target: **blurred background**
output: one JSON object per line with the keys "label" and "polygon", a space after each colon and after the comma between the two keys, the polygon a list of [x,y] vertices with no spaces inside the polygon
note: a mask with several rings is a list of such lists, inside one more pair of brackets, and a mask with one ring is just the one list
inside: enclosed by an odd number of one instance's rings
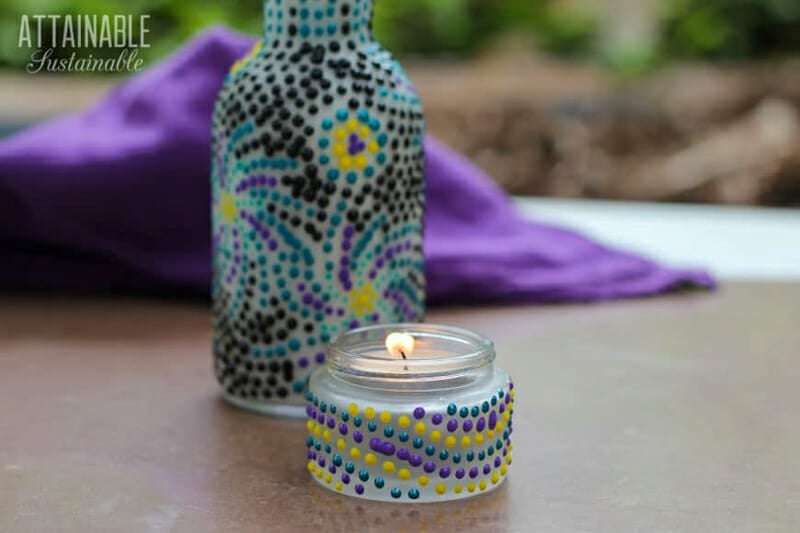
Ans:
{"label": "blurred background", "polygon": [[[376,0],[375,33],[403,61],[422,93],[431,132],[472,158],[512,194],[562,197],[778,206],[800,206],[800,0]],[[252,34],[260,33],[261,2],[257,0],[4,0],[0,6],[0,137],[43,118],[86,106],[119,80],[113,76],[25,74],[31,51],[16,47],[21,13],[150,14],[150,48],[143,52],[149,66],[207,26],[222,23]]]}

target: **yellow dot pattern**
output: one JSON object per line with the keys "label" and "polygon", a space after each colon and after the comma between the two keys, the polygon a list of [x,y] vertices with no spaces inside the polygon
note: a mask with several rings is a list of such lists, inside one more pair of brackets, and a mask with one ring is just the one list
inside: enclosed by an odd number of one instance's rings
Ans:
{"label": "yellow dot pattern", "polygon": [[[442,445],[443,461],[447,461],[447,454],[444,449],[459,446],[464,450],[479,451],[472,446],[492,445],[486,454],[482,451],[474,466],[494,464],[497,459],[492,452],[493,447],[498,454],[503,451],[502,463],[484,478],[450,486],[443,482],[436,483],[431,487],[437,495],[445,495],[449,491],[455,494],[482,492],[499,483],[508,473],[508,465],[512,463],[511,443],[503,450],[493,442],[502,433],[504,440],[509,436],[503,432],[511,421],[515,391],[511,390],[503,411],[492,429],[486,428],[484,432],[475,431],[471,434],[464,434],[457,430],[454,435],[443,435],[442,430],[430,428],[424,420],[413,420],[408,414],[401,414],[395,418],[390,411],[378,411],[372,406],[361,407],[354,402],[341,411],[355,417],[362,413],[365,419],[372,420],[376,418],[387,427],[386,434],[392,437],[388,429],[394,420],[397,426],[424,438],[431,443]],[[406,483],[413,482],[424,489],[431,484],[431,479],[426,475],[415,476],[415,468],[407,468],[402,460],[398,466],[393,460],[381,460],[379,456],[364,449],[362,442],[356,443],[346,434],[341,437],[334,436],[330,430],[312,418],[305,423],[309,436],[316,438],[318,451],[320,440],[332,443],[327,445],[326,453],[331,453],[331,447],[335,442],[335,448],[355,460],[363,460],[368,467],[376,467],[379,463],[388,489],[398,487],[392,484],[391,479]],[[338,476],[328,472],[313,459],[307,462],[307,471],[338,491],[353,491]],[[360,125],[351,123],[346,124],[348,131],[356,131]],[[468,465],[462,462],[459,466],[451,465],[452,469],[460,468],[468,469]],[[369,432],[377,431],[372,422]],[[342,416],[342,421],[347,422],[348,416]],[[359,427],[364,434],[366,428]],[[423,448],[415,443],[417,449]]]}
{"label": "yellow dot pattern", "polygon": [[[353,169],[364,170],[369,163],[368,154],[373,156],[379,153],[380,149],[380,143],[371,137],[372,133],[369,127],[361,124],[355,119],[351,119],[346,122],[344,126],[334,130],[333,135],[335,141],[332,148],[332,152],[334,156],[338,161],[340,169],[346,171]],[[351,155],[348,149],[347,140],[351,135],[356,135],[359,142],[365,143],[366,147],[366,151],[355,155]]]}
{"label": "yellow dot pattern", "polygon": [[255,44],[245,56],[239,60],[238,60],[231,66],[230,71],[231,74],[235,74],[250,61],[258,55],[261,50],[263,46],[263,41],[259,40]]}

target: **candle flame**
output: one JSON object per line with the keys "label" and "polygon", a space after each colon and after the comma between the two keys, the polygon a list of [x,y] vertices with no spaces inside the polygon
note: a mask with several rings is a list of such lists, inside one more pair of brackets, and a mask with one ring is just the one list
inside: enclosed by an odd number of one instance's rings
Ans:
{"label": "candle flame", "polygon": [[385,345],[390,354],[396,357],[401,357],[405,359],[413,353],[415,342],[413,336],[405,333],[392,333],[387,336]]}

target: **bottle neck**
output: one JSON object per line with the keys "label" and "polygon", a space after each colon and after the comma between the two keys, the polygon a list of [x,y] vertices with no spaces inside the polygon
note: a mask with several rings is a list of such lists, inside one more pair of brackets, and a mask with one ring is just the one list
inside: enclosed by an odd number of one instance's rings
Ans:
{"label": "bottle neck", "polygon": [[277,40],[320,41],[338,41],[345,45],[349,40],[357,45],[366,43],[372,40],[371,24],[372,20],[372,0],[287,0],[264,0],[264,42],[269,43]]}

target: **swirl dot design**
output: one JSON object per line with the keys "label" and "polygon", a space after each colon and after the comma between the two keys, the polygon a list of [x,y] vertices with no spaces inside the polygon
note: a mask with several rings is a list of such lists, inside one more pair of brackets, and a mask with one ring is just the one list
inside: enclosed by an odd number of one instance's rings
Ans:
{"label": "swirl dot design", "polygon": [[[348,495],[368,499],[390,501],[441,501],[470,497],[496,488],[507,476],[512,460],[512,444],[514,399],[516,394],[513,381],[509,380],[506,386],[494,392],[491,397],[474,405],[459,406],[451,404],[440,411],[430,406],[411,407],[408,412],[386,413],[375,430],[381,435],[357,442],[354,438],[353,418],[375,412],[375,406],[352,403],[339,410],[338,422],[350,426],[342,447],[356,452],[349,472],[320,477],[317,472],[326,465],[336,466],[341,459],[338,452],[324,452],[328,443],[320,417],[322,405],[329,411],[334,406],[329,399],[319,397],[313,390],[306,393],[307,437],[305,441],[309,473],[322,485]],[[406,417],[425,423],[427,430],[411,442],[400,440],[399,435],[385,436],[385,430],[391,422]],[[459,445],[450,447],[441,436],[434,419],[445,420],[454,407],[456,413],[466,412],[471,425],[460,424],[451,436]],[[349,414],[348,420],[342,420],[342,414]],[[357,478],[350,477],[357,470]],[[482,405],[491,405],[485,411]]]}
{"label": "swirl dot design", "polygon": [[[425,284],[422,251],[422,223],[424,203],[424,121],[419,97],[400,65],[373,39],[370,30],[371,0],[265,0],[265,38],[232,67],[215,105],[212,140],[213,295],[215,373],[228,398],[250,402],[302,405],[310,373],[325,362],[324,346],[339,333],[367,324],[421,321],[424,309]],[[341,406],[335,417],[347,426],[328,427],[343,435],[358,427],[348,406]],[[408,431],[417,413],[410,413],[388,432]]]}

